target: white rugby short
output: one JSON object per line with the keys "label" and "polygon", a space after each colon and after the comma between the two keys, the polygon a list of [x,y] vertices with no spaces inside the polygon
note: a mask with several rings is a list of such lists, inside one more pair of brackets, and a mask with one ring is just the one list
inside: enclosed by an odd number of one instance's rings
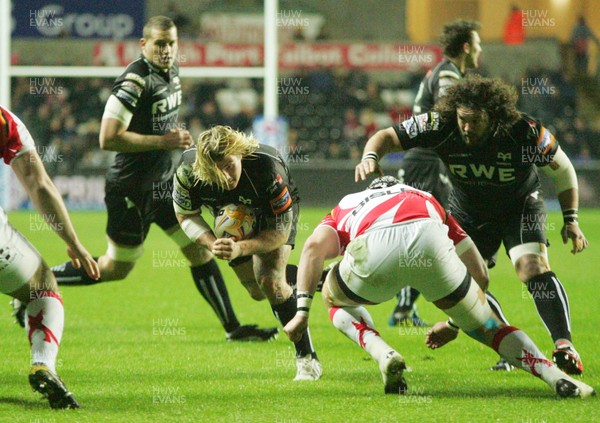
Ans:
{"label": "white rugby short", "polygon": [[34,246],[10,224],[4,211],[0,207],[0,292],[7,294],[13,293],[29,282],[41,264],[42,259],[40,254]]}
{"label": "white rugby short", "polygon": [[390,299],[405,286],[409,285],[419,290],[428,301],[435,301],[445,297],[456,290],[465,279],[467,272],[466,268],[456,253],[453,243],[448,237],[448,228],[439,221],[423,219],[367,232],[351,241],[339,266],[340,284],[344,284],[354,294],[370,303],[381,303]]}

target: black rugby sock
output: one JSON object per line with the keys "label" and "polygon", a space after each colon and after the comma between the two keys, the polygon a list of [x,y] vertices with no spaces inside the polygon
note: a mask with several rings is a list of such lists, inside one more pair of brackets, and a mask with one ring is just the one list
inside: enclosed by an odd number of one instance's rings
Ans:
{"label": "black rugby sock", "polygon": [[507,319],[504,315],[500,304],[496,298],[488,291],[487,290],[485,294],[487,299],[487,300],[492,310],[500,320],[508,326],[510,326],[510,324]]}
{"label": "black rugby sock", "polygon": [[568,298],[563,286],[554,273],[550,271],[531,278],[527,283],[528,290],[532,296],[539,314],[554,342],[555,341],[562,338],[571,341],[570,320],[570,312]]}
{"label": "black rugby sock", "polygon": [[[96,280],[89,277],[83,266],[78,269],[74,267],[71,261],[66,262],[51,268],[51,269],[59,285],[77,286],[90,285],[102,282],[102,279]],[[94,257],[94,261],[98,261],[98,257]]]}
{"label": "black rugby sock", "polygon": [[208,263],[191,268],[193,279],[198,290],[211,307],[216,314],[226,332],[231,332],[238,328],[240,324],[236,316],[231,303],[229,295],[219,268],[215,260],[211,259]]}
{"label": "black rugby sock", "polygon": [[[288,264],[286,267],[286,280],[287,284],[295,290],[297,289],[297,279],[298,267],[292,264]],[[317,285],[316,292],[321,292],[323,284],[328,273],[330,269],[324,269],[321,275],[321,277]]]}
{"label": "black rugby sock", "polygon": [[286,279],[287,284],[295,290],[296,288],[298,267],[295,265],[291,264],[287,264],[285,269]]}
{"label": "black rugby sock", "polygon": [[[296,314],[296,298],[294,294],[283,303],[275,305],[271,305],[271,307],[275,316],[284,327]],[[309,354],[314,358],[318,358],[313,348],[309,330],[307,328],[303,334],[302,338],[294,344],[296,351],[296,357],[303,357]]]}
{"label": "black rugby sock", "polygon": [[398,303],[394,309],[394,313],[402,313],[402,314],[410,312],[412,310],[415,303],[420,294],[418,290],[409,286],[405,286],[397,295]]}

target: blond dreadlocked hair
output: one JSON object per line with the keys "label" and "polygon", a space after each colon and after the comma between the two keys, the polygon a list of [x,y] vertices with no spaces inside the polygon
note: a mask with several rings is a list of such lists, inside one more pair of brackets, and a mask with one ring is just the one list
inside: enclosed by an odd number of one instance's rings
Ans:
{"label": "blond dreadlocked hair", "polygon": [[217,125],[201,133],[196,143],[197,151],[196,159],[193,165],[193,174],[197,180],[204,184],[215,185],[221,190],[225,190],[227,186],[227,181],[225,175],[217,166],[217,162],[221,161],[227,156],[234,155],[238,155],[243,158],[251,155],[256,151],[259,146],[258,140],[251,135],[247,135],[228,126],[223,126]]}

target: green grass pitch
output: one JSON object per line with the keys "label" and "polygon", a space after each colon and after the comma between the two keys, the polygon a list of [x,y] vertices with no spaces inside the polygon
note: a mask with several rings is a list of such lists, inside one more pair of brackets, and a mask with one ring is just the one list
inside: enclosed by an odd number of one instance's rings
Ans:
{"label": "green grass pitch", "polygon": [[[304,422],[531,422],[600,421],[599,399],[559,401],[543,382],[521,371],[497,374],[486,369],[498,359],[494,352],[461,334],[455,342],[435,352],[424,347],[424,330],[389,328],[386,321],[394,302],[369,308],[382,336],[404,356],[412,371],[405,375],[410,388],[407,396],[385,396],[377,364],[332,326],[320,300],[315,301],[311,315],[311,333],[325,372],[320,382],[294,383],[295,363],[292,345],[282,333],[274,343],[227,343],[217,319],[196,290],[181,252],[157,227],[153,228],[145,245],[145,253],[127,280],[88,287],[61,288],[67,315],[58,365],[59,373],[83,406],[80,410],[53,411],[30,390],[26,379],[29,366],[28,342],[22,330],[12,323],[7,296],[0,310],[0,342],[3,359],[0,365],[0,422],[137,422],[198,421],[299,423]],[[584,380],[600,390],[598,277],[600,258],[600,211],[581,211],[581,225],[592,246],[581,255],[572,256],[560,240],[561,219],[559,213],[552,213],[546,227],[551,244],[550,262],[569,294],[575,343],[585,362]],[[505,314],[514,325],[525,330],[549,357],[553,346],[523,285],[518,281],[507,257],[501,254],[498,267],[491,271],[491,288],[504,307]],[[38,248],[51,266],[67,259],[63,243],[31,212],[10,213],[10,219]],[[253,302],[225,264],[222,268],[240,321],[275,326],[276,322],[266,302]],[[96,256],[106,250],[104,230],[107,216],[102,212],[82,212],[71,214],[82,241]],[[303,242],[327,210],[304,209],[299,225],[298,246],[290,262],[297,263]],[[443,313],[421,300],[418,304],[422,316],[428,323],[443,319]]]}

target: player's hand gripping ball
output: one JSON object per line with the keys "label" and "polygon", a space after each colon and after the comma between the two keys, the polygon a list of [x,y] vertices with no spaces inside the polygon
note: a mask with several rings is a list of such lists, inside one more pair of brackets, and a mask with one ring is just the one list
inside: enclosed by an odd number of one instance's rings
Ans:
{"label": "player's hand gripping ball", "polygon": [[215,218],[214,231],[216,238],[232,238],[237,241],[250,238],[254,234],[255,226],[255,217],[254,210],[250,207],[244,205],[234,204],[229,204],[220,208]]}

